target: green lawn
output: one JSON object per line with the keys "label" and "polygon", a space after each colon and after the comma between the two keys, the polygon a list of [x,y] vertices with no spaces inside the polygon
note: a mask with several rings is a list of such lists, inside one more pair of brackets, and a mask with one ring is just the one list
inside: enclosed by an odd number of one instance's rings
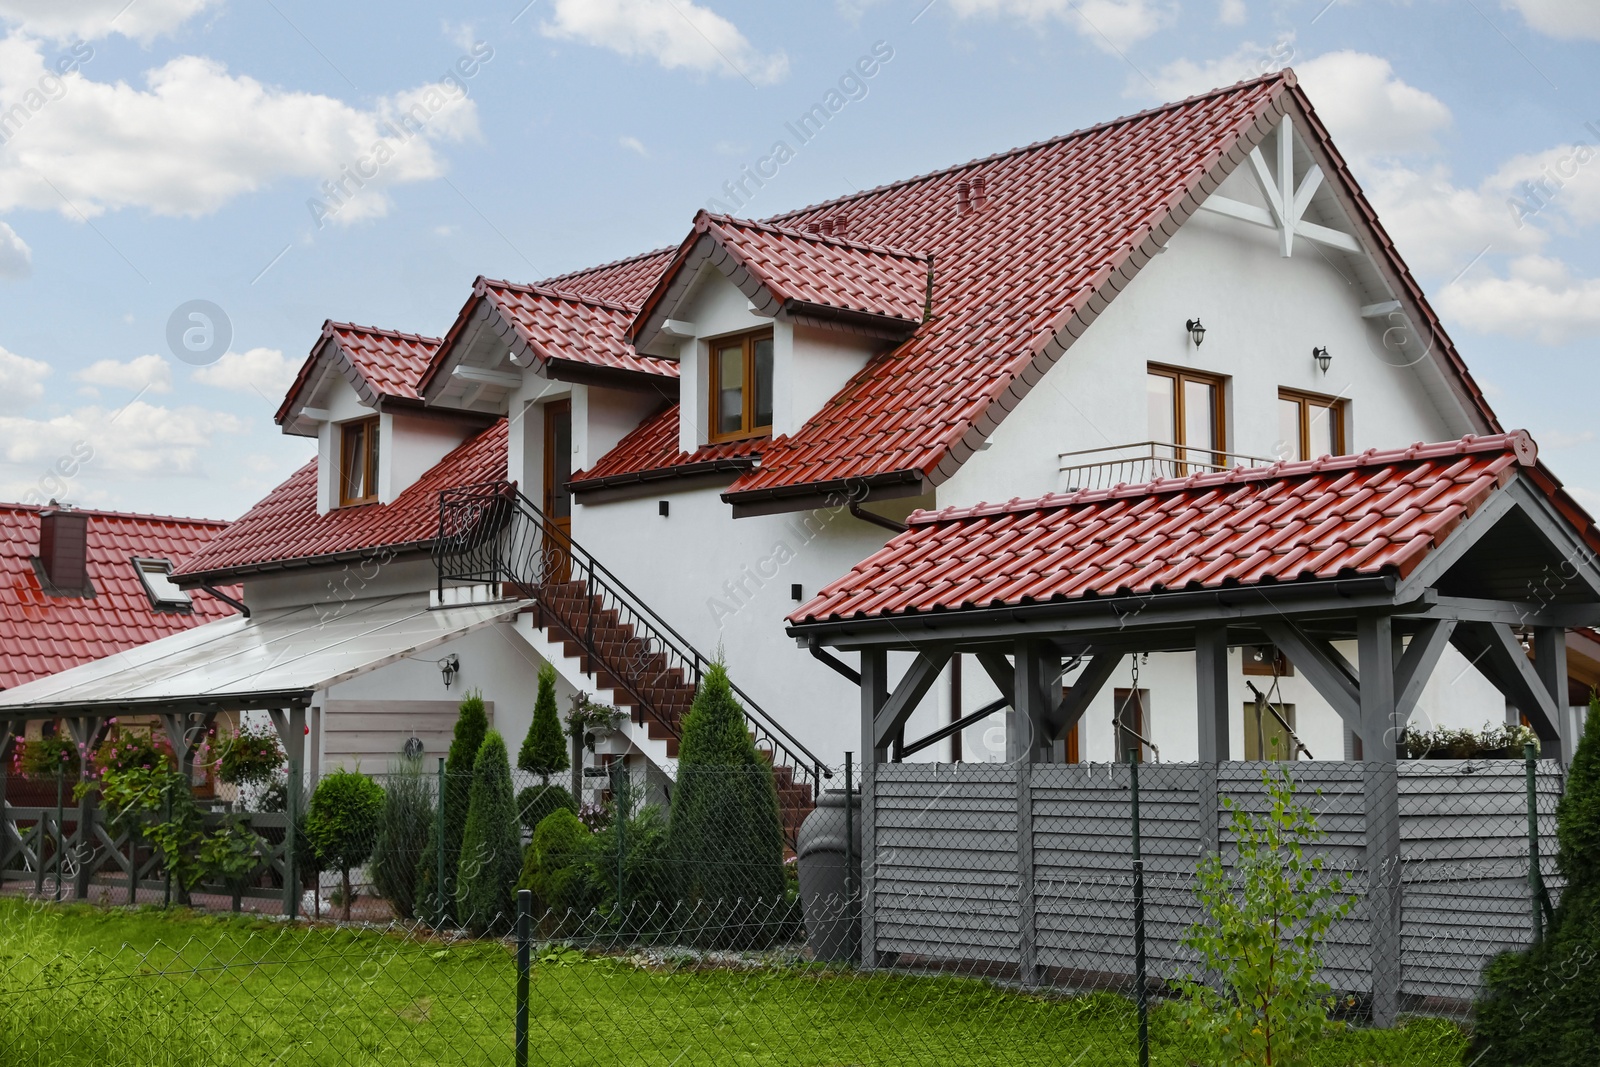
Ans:
{"label": "green lawn", "polygon": [[[177,913],[60,908],[4,899],[0,904],[0,1065],[71,1067],[285,1065],[511,1064],[515,974],[511,950],[500,943],[443,942],[376,933]],[[1135,1023],[1131,1004],[1110,995],[1055,999],[1004,992],[972,979],[844,975],[783,966],[734,970],[549,950],[533,969],[531,1063],[661,1065],[721,1064],[902,1065],[1133,1064]],[[1463,1041],[1454,1026],[1414,1019],[1398,1031],[1351,1031],[1322,1043],[1319,1064],[1439,1065],[1459,1063]],[[1189,1065],[1182,1034],[1159,1008],[1152,1023],[1153,1064]]]}

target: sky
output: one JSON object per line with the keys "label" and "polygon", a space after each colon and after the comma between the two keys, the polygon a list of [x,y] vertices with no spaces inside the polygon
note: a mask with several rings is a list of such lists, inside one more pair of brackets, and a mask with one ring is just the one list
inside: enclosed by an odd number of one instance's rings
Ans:
{"label": "sky", "polygon": [[[235,518],[312,455],[312,441],[281,435],[271,417],[327,318],[441,336],[481,275],[529,281],[679,242],[700,207],[732,204],[724,187],[784,139],[795,152],[737,211],[757,218],[1039,140],[1291,64],[1504,424],[1531,430],[1548,465],[1600,514],[1600,442],[1594,430],[1600,365],[1600,2],[1578,0],[832,0],[780,5],[728,0],[488,0],[328,4],[294,0],[0,0],[0,497],[169,514]],[[837,109],[824,130],[800,146],[784,125],[821,101]]]}

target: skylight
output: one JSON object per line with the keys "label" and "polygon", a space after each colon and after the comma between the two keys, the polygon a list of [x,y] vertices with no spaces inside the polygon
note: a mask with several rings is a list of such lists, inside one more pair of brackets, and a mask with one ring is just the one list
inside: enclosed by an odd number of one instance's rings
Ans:
{"label": "skylight", "polygon": [[166,559],[134,559],[134,566],[153,605],[157,608],[186,608],[192,605],[190,595],[173,583],[170,577],[172,569],[171,561]]}

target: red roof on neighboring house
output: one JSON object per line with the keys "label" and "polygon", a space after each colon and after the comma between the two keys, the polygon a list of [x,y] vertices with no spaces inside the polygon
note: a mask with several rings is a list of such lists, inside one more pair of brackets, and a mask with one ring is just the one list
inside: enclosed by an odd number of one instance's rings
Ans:
{"label": "red roof on neighboring house", "polygon": [[702,212],[697,214],[690,233],[644,304],[629,336],[634,340],[651,332],[693,280],[696,266],[708,259],[731,277],[762,314],[777,314],[781,309],[804,314],[849,313],[866,321],[876,319],[899,324],[902,336],[922,320],[926,300],[929,264],[927,256],[803,229],[777,226]]}
{"label": "red roof on neighboring house", "polygon": [[[327,320],[274,418],[281,425],[305,389],[312,382],[327,353],[345,374],[364,401],[370,403],[387,398],[420,401],[419,384],[440,344],[439,339],[383,329]],[[323,344],[330,338],[335,343],[330,347]]]}
{"label": "red roof on neighboring house", "polygon": [[1388,573],[1405,576],[1517,471],[1523,471],[1556,503],[1593,547],[1600,549],[1595,525],[1539,466],[1534,442],[1521,431],[1411,448],[1204,474],[1137,485],[911,514],[907,529],[789,617],[795,623],[1025,605],[1072,599]]}
{"label": "red roof on neighboring house", "polygon": [[573,491],[580,493],[623,483],[635,483],[661,477],[750,469],[768,442],[766,438],[753,438],[708,445],[689,453],[679,449],[679,405],[674,402],[646,420],[626,435],[591,468],[574,473],[569,483]]}
{"label": "red roof on neighboring house", "polygon": [[334,509],[318,515],[316,460],[308,462],[209,544],[178,566],[177,575],[188,578],[280,568],[288,564],[327,560],[346,555],[369,554],[379,549],[422,550],[430,544],[438,525],[440,490],[503,478],[506,471],[507,426],[503,418],[462,443],[388,505],[375,503]]}
{"label": "red roof on neighboring house", "polygon": [[7,591],[0,599],[0,688],[8,688],[140,645],[188,628],[232,614],[234,609],[206,593],[194,592],[191,611],[157,610],[132,562],[133,558],[178,561],[213,541],[228,524],[218,521],[87,510],[87,567],[93,597],[47,595],[31,559],[39,555],[40,513],[45,507],[0,503],[0,579]]}

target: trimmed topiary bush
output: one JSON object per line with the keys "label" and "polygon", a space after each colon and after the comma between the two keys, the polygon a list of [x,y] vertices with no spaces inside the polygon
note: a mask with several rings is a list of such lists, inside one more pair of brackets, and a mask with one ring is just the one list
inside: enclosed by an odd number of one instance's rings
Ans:
{"label": "trimmed topiary bush", "polygon": [[537,695],[532,721],[520,748],[517,765],[522,770],[539,775],[543,784],[548,785],[550,776],[569,769],[570,761],[567,751],[567,741],[562,728],[556,702],[556,672],[553,666],[547,663],[539,669]]}
{"label": "trimmed topiary bush", "polygon": [[339,870],[341,875],[343,919],[350,920],[352,896],[350,870],[364,863],[372,853],[385,800],[383,789],[368,776],[359,772],[340,770],[321,779],[312,795],[305,818],[305,832],[321,866]]}
{"label": "trimmed topiary bush", "polygon": [[477,934],[507,929],[514,917],[512,894],[517,881],[521,862],[520,835],[512,790],[510,764],[504,741],[499,733],[491,730],[485,737],[474,766],[466,824],[462,839],[457,879],[456,901],[458,921]]}
{"label": "trimmed topiary bush", "polygon": [[772,942],[785,890],[782,828],[772,768],[754,744],[722,663],[710,664],[684,724],[679,750],[679,771],[667,837],[667,849],[680,897],[708,916],[717,916],[706,923],[707,941],[719,947],[760,947]]}
{"label": "trimmed topiary bush", "polygon": [[1600,1062],[1600,699],[1592,693],[1583,740],[1576,751],[1558,813],[1558,864],[1568,880],[1544,940],[1525,952],[1499,955],[1485,971],[1485,996],[1476,1004],[1472,1046],[1463,1062],[1532,1067],[1589,1067]]}
{"label": "trimmed topiary bush", "polygon": [[475,760],[488,730],[486,706],[479,691],[468,691],[459,708],[453,738],[445,760],[443,868],[447,881],[442,893],[437,885],[440,843],[437,836],[437,820],[430,820],[429,837],[423,854],[419,857],[416,907],[419,913],[430,918],[439,918],[442,912],[447,912],[455,897],[455,886],[448,882],[454,878],[459,862],[461,843],[470,797],[470,783]]}
{"label": "trimmed topiary bush", "polygon": [[522,871],[517,883],[517,889],[530,889],[534,895],[537,909],[546,912],[547,934],[552,923],[557,928],[570,913],[578,913],[579,918],[593,906],[593,888],[590,883],[588,859],[592,844],[592,834],[571,810],[559,809],[538,824],[524,853]]}
{"label": "trimmed topiary bush", "polygon": [[579,807],[572,795],[566,788],[556,785],[527,786],[517,794],[517,807],[521,824],[531,834],[544,819],[555,811],[565,809],[576,813]]}
{"label": "trimmed topiary bush", "polygon": [[378,892],[390,902],[397,916],[407,919],[416,918],[419,870],[435,819],[434,785],[426,774],[420,757],[401,757],[391,763],[385,789],[385,800],[371,865],[372,880]]}

